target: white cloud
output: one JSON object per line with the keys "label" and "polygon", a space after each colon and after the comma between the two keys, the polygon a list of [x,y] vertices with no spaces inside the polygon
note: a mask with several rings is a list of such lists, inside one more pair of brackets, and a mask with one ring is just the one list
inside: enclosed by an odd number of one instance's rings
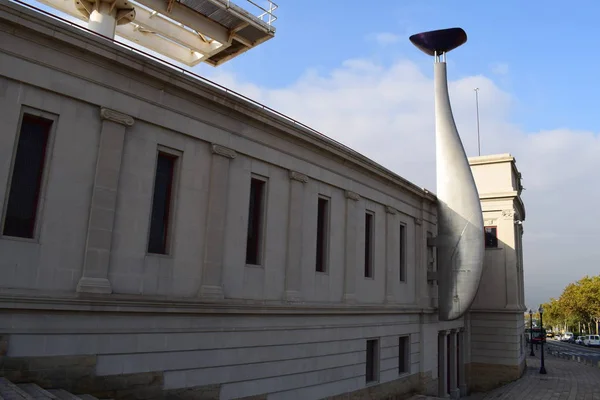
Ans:
{"label": "white cloud", "polygon": [[495,63],[491,65],[491,71],[493,74],[500,75],[508,75],[509,73],[509,65],[505,63]]}
{"label": "white cloud", "polygon": [[[560,129],[535,132],[524,132],[510,120],[514,98],[485,76],[472,76],[450,82],[451,99],[459,131],[468,154],[476,155],[477,147],[474,88],[479,86],[482,148],[482,154],[512,152],[523,175],[525,190],[523,196],[527,211],[524,240],[527,298],[530,305],[535,306],[549,297],[558,295],[564,286],[586,274],[597,274],[600,248],[597,244],[596,221],[600,220],[600,185],[595,184],[600,177],[600,140],[597,134]],[[312,71],[288,86],[270,89],[237,80],[235,76],[216,71],[212,78],[225,85],[309,125],[353,148],[419,185],[435,190],[435,165],[433,103],[433,86],[429,71],[425,74],[415,63],[404,60],[388,67],[364,59],[348,60],[327,75],[320,75]],[[450,64],[449,75],[454,75]]]}
{"label": "white cloud", "polygon": [[401,36],[393,33],[387,32],[379,32],[381,33],[376,33],[370,36],[373,40],[379,44],[384,46],[394,44],[400,41],[402,38]]}

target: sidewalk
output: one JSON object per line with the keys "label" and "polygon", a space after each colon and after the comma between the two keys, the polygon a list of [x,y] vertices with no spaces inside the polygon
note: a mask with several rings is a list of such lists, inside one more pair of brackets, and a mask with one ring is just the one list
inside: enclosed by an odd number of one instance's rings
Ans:
{"label": "sidewalk", "polygon": [[561,359],[548,354],[545,355],[545,364],[547,375],[539,375],[540,363],[538,352],[537,357],[527,357],[527,370],[522,378],[514,382],[489,392],[474,394],[462,399],[480,400],[600,400],[600,368],[587,365],[574,361]]}

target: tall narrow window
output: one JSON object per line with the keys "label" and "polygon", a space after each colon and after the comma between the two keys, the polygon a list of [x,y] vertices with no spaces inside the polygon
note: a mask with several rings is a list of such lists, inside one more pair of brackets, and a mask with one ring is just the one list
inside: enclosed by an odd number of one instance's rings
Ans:
{"label": "tall narrow window", "polygon": [[369,383],[378,381],[379,377],[379,368],[378,364],[379,354],[378,355],[379,342],[376,338],[371,340],[367,340],[366,345],[366,382]]}
{"label": "tall narrow window", "polygon": [[404,336],[399,338],[399,342],[398,365],[398,370],[399,374],[403,374],[409,372],[410,351],[409,344],[409,336]]}
{"label": "tall narrow window", "polygon": [[261,265],[262,261],[262,243],[264,214],[265,192],[266,182],[261,179],[252,177],[251,181],[249,205],[247,240],[246,255],[246,264],[255,265]]}
{"label": "tall narrow window", "polygon": [[13,168],[3,230],[3,235],[24,238],[34,238],[46,156],[47,145],[53,121],[49,119],[28,114],[24,114],[22,118],[17,147]]}
{"label": "tall narrow window", "polygon": [[497,227],[495,226],[487,226],[484,228],[485,232],[485,248],[498,248]]}
{"label": "tall narrow window", "polygon": [[406,226],[401,223],[399,233],[399,278],[400,282],[406,282]]}
{"label": "tall narrow window", "polygon": [[177,157],[167,153],[159,152],[157,159],[151,215],[150,232],[148,246],[148,253],[159,254],[168,254],[169,250],[170,233],[170,217],[172,209],[172,198],[174,174]]}
{"label": "tall narrow window", "polygon": [[328,198],[323,197],[318,197],[317,236],[316,261],[316,272],[326,272],[327,269],[329,236],[329,216],[330,202]]}
{"label": "tall narrow window", "polygon": [[373,278],[373,236],[374,214],[371,212],[367,212],[365,215],[365,255],[364,276],[368,278]]}

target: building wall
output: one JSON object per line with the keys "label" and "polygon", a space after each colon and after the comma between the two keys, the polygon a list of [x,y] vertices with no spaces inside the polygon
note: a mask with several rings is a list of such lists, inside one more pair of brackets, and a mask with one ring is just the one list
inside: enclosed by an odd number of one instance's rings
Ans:
{"label": "building wall", "polygon": [[[3,128],[0,138],[0,204],[5,205],[21,112],[27,108],[55,120],[48,152],[36,238],[32,240],[0,237],[0,335],[3,342],[1,376],[120,398],[161,396],[161,392],[191,389],[197,398],[229,399],[255,395],[289,399],[321,398],[358,390],[358,398],[382,398],[392,394],[435,391],[437,375],[436,345],[438,331],[463,327],[463,320],[438,323],[427,278],[427,232],[436,235],[435,197],[360,155],[260,108],[115,45],[33,13],[15,4],[1,3],[0,8],[0,103]],[[153,255],[146,252],[157,154],[160,148],[177,154],[170,255]],[[264,261],[261,267],[244,265],[250,180],[253,173],[267,179]],[[327,273],[315,272],[316,202],[319,194],[331,197],[330,259]],[[100,220],[94,218],[99,172],[113,174],[117,196],[114,210],[103,208]],[[365,209],[375,212],[374,278],[363,277]],[[109,280],[111,293],[88,293],[80,288],[90,262],[101,264],[105,255],[107,268],[94,270],[90,278]],[[365,383],[366,339],[379,339],[378,383]],[[115,222],[108,230],[108,252],[90,258],[90,232],[108,221]],[[406,224],[406,283],[398,278],[399,223]],[[399,373],[398,339],[407,334],[410,338],[409,371]],[[204,297],[202,286],[208,281],[222,287],[223,297]],[[300,293],[296,302],[286,297],[291,286]],[[289,279],[292,265],[299,265],[298,279]],[[101,109],[116,110],[112,117],[103,119]],[[105,141],[123,132],[123,143]],[[289,231],[291,220],[301,228]]]}
{"label": "building wall", "polygon": [[522,223],[525,218],[525,211],[520,196],[521,189],[520,176],[513,157],[507,154],[476,157],[469,159],[480,195],[485,226],[497,228],[497,247],[486,247],[483,273],[478,293],[469,314],[469,319],[471,346],[470,365],[471,389],[478,391],[487,390],[520,377],[524,371],[526,354],[525,349],[523,311],[525,310],[524,297],[522,231]]}

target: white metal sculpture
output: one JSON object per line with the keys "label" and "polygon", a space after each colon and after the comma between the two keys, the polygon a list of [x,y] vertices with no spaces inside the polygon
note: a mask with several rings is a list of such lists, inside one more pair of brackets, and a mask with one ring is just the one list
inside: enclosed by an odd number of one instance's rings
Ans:
{"label": "white metal sculpture", "polygon": [[446,63],[446,53],[465,43],[467,39],[466,33],[459,27],[416,34],[410,37],[411,42],[422,51],[434,57],[436,138],[436,162],[438,213],[438,235],[434,241],[437,248],[438,271],[437,275],[439,294],[439,320],[454,320],[464,315],[471,305],[477,293],[483,270],[484,250],[484,227],[480,199],[468,160],[454,121],[448,91]]}

